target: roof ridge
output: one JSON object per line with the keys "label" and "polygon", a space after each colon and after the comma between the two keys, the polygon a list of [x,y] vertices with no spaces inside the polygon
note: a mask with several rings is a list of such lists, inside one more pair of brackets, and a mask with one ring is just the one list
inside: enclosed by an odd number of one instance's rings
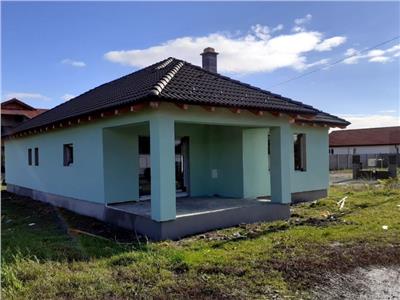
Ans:
{"label": "roof ridge", "polygon": [[170,57],[163,65],[160,66],[164,67],[171,63],[175,59],[178,63],[168,72],[157,82],[149,92],[149,95],[153,95],[156,96],[160,95],[160,94],[165,87],[185,63],[185,62],[178,60],[174,58]]}

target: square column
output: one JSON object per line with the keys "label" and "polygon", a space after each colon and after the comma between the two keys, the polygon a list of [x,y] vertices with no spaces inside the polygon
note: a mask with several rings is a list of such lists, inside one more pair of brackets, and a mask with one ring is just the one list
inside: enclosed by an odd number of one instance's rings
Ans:
{"label": "square column", "polygon": [[251,128],[249,129],[243,129],[243,198],[254,198],[268,195],[269,189],[268,160],[268,138],[269,128]]}
{"label": "square column", "polygon": [[176,201],[175,158],[175,127],[174,120],[166,116],[160,115],[154,115],[150,121],[150,150],[151,172],[151,218],[156,221],[163,221],[174,220],[176,217]]}
{"label": "square column", "polygon": [[290,178],[293,159],[293,135],[288,124],[284,124],[279,127],[271,128],[270,133],[271,142],[270,143],[270,166],[271,188],[271,200],[275,203],[282,203],[286,204],[291,203],[291,178]]}

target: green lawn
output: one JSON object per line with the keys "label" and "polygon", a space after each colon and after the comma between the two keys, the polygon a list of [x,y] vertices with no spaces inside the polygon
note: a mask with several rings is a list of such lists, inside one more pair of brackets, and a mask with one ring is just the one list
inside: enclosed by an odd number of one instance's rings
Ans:
{"label": "green lawn", "polygon": [[[329,197],[315,203],[307,203],[293,207],[291,220],[268,223],[260,223],[221,230],[188,238],[175,242],[149,242],[144,239],[136,240],[131,233],[113,228],[88,218],[83,218],[74,214],[4,192],[2,198],[2,299],[118,299],[135,298],[181,299],[196,298],[219,299],[280,298],[286,296],[296,298],[308,298],[310,290],[317,284],[322,284],[329,274],[347,272],[358,266],[387,266],[400,265],[400,193],[398,182],[390,185],[382,186],[335,187],[330,190]],[[86,234],[76,234],[71,228],[102,235],[97,237]],[[338,208],[337,201],[347,196],[343,210]],[[387,231],[381,226],[388,226]]]}

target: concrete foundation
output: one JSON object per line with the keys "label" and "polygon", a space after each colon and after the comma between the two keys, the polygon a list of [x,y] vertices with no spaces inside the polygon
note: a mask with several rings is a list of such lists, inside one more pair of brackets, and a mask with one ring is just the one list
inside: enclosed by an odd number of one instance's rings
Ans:
{"label": "concrete foundation", "polygon": [[328,194],[326,189],[320,189],[322,190],[318,190],[302,192],[292,193],[292,204],[294,204],[304,202],[311,201],[327,197],[327,193]]}
{"label": "concrete foundation", "polygon": [[[208,199],[186,199],[186,205],[178,205],[185,200],[178,199],[177,204],[178,210],[178,214],[175,220],[160,222],[155,221],[150,218],[150,207],[140,209],[121,209],[125,204],[114,205],[110,206],[47,193],[9,184],[6,191],[33,198],[32,199],[48,203],[87,216],[125,228],[146,236],[154,240],[177,239],[187,236],[212,230],[234,226],[244,223],[252,223],[262,221],[270,221],[289,218],[290,214],[290,209],[288,204],[277,204],[262,200],[212,198]],[[140,207],[144,203],[135,203]],[[228,202],[232,199],[232,203]]]}

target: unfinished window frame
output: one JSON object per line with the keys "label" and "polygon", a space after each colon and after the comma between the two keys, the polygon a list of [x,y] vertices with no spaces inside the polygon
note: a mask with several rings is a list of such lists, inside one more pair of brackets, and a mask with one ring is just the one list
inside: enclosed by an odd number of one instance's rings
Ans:
{"label": "unfinished window frame", "polygon": [[74,148],[73,143],[66,143],[68,144],[63,144],[63,166],[67,167],[73,165],[74,161]]}
{"label": "unfinished window frame", "polygon": [[32,158],[32,148],[28,148],[28,165],[31,166],[32,166],[33,161]]}
{"label": "unfinished window frame", "polygon": [[40,148],[36,147],[34,149],[34,164],[35,166],[39,166],[39,149]]}
{"label": "unfinished window frame", "polygon": [[306,172],[307,170],[307,142],[307,138],[305,133],[295,133],[293,137],[294,139],[294,170],[300,172]]}

